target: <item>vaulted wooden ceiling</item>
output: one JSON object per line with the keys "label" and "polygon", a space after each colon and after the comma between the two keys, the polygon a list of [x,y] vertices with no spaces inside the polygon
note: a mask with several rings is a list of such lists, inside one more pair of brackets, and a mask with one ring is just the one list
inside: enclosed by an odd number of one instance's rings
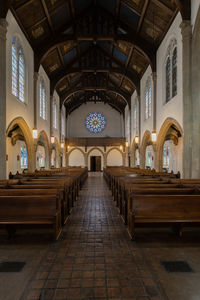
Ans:
{"label": "vaulted wooden ceiling", "polygon": [[139,86],[140,79],[149,64],[154,72],[156,68],[156,58],[155,54],[158,47],[179,10],[181,11],[183,19],[190,19],[190,0],[66,0],[8,0],[14,15],[34,50],[35,56],[35,70],[37,72],[41,63],[51,80],[51,93],[56,89],[61,98],[61,102],[65,104],[68,114],[80,105],[89,101],[108,103],[122,113],[127,103],[130,105],[130,98],[135,89],[139,92]]}

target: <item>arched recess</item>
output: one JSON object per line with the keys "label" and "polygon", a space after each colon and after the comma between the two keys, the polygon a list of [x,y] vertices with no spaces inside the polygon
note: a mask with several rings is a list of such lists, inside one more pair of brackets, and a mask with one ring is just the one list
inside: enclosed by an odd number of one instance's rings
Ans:
{"label": "arched recess", "polygon": [[[101,169],[102,171],[104,166],[105,168],[106,164],[106,156],[104,152],[99,148],[98,147],[94,147],[88,151],[87,156],[88,170],[90,170],[90,156],[101,156],[102,159],[101,164]],[[94,155],[91,155],[92,154]]]}
{"label": "arched recess", "polygon": [[58,141],[56,137],[55,136],[55,141],[53,145],[52,144],[50,152],[51,154],[51,160],[50,158],[51,162],[50,163],[51,167],[56,167],[56,168],[60,167],[61,163],[60,150],[60,146]]}
{"label": "arched recess", "polygon": [[45,151],[45,168],[48,169],[49,169],[50,165],[50,147],[48,137],[45,131],[43,129],[39,134],[38,138],[36,142],[36,152],[37,154],[37,149],[39,145],[43,147],[44,147]]}
{"label": "arched recess", "polygon": [[116,147],[112,147],[111,150],[110,148],[106,154],[106,165],[109,166],[121,166],[125,165],[125,159],[124,155],[122,151]]}
{"label": "arched recess", "polygon": [[76,147],[72,149],[67,153],[67,161],[69,166],[79,166],[86,167],[86,156],[85,152],[80,148]]}
{"label": "arched recess", "polygon": [[[156,170],[161,171],[162,171],[163,167],[163,148],[165,141],[169,140],[173,141],[174,145],[178,145],[182,146],[182,143],[183,131],[180,125],[175,119],[171,118],[167,118],[164,122],[160,129],[157,140],[157,147],[156,166]],[[181,148],[178,155],[182,158],[182,152],[182,148]],[[181,160],[181,166],[182,164],[182,159]],[[178,170],[181,171],[183,170]]]}
{"label": "arched recess", "polygon": [[[28,158],[28,171],[34,171],[35,165],[34,145],[33,141],[32,134],[25,120],[21,117],[18,117],[16,118],[10,122],[6,131],[6,137],[12,139],[12,144],[14,145],[18,139],[19,140],[24,140],[27,148]],[[8,169],[7,172],[9,171]]]}

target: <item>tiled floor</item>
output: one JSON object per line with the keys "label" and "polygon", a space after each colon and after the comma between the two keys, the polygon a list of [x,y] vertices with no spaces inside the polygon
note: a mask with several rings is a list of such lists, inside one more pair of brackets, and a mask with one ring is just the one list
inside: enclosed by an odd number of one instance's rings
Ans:
{"label": "tiled floor", "polygon": [[[123,224],[102,175],[98,173],[90,173],[73,211],[64,229],[61,239],[57,242],[52,242],[47,235],[24,233],[19,233],[14,241],[7,241],[5,235],[0,234],[0,261],[25,261],[26,265],[21,273],[0,273],[0,300],[55,300],[59,299],[90,300],[194,300],[200,300],[200,246],[199,231],[185,233],[181,239],[174,235],[169,229],[163,231],[148,229],[138,230],[136,243],[131,241]],[[162,260],[186,260],[195,272],[192,273],[167,273],[159,262]]]}
{"label": "tiled floor", "polygon": [[81,192],[75,209],[66,226],[61,240],[50,247],[48,252],[39,269],[30,284],[30,287],[26,291],[23,298],[28,300],[37,299],[43,300],[58,299],[95,299],[104,300],[108,299],[119,300],[157,300],[164,299],[161,295],[159,290],[140,253],[135,244],[131,242],[118,214],[102,176],[93,173],[89,178],[84,188]]}

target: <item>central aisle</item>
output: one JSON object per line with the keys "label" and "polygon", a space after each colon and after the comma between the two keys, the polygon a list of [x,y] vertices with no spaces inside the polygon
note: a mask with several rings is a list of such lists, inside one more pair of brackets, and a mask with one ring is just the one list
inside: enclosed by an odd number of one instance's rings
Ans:
{"label": "central aisle", "polygon": [[121,300],[157,300],[164,299],[161,295],[151,274],[148,269],[140,252],[135,243],[130,241],[124,225],[123,225],[113,202],[111,195],[101,173],[90,173],[89,177],[80,193],[76,206],[65,227],[61,238],[59,241],[51,245],[44,260],[42,262],[30,285],[22,299],[38,299],[42,300],[61,299],[91,299],[106,300],[110,299]]}

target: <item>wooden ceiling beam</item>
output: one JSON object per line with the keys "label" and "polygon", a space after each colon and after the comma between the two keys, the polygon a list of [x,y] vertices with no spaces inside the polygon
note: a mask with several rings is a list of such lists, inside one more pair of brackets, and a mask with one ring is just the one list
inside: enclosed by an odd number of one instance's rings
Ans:
{"label": "wooden ceiling beam", "polygon": [[150,0],[145,0],[145,1],[142,11],[138,25],[137,30],[137,34],[139,33],[143,24],[144,19],[147,11],[148,5],[149,7]]}
{"label": "wooden ceiling beam", "polygon": [[173,12],[167,5],[162,2],[158,0],[151,0],[154,4],[163,10],[167,13],[171,15],[173,14]]}
{"label": "wooden ceiling beam", "polygon": [[121,0],[122,4],[124,5],[134,13],[138,15],[139,17],[141,14],[141,13],[132,7],[128,2],[129,1],[123,0]]}
{"label": "wooden ceiling beam", "polygon": [[175,2],[181,14],[183,20],[191,20],[191,0],[175,0]]}
{"label": "wooden ceiling beam", "polygon": [[50,28],[53,34],[54,34],[54,28],[52,23],[51,18],[49,14],[49,12],[47,6],[45,2],[45,0],[40,0],[44,11],[46,17]]}

